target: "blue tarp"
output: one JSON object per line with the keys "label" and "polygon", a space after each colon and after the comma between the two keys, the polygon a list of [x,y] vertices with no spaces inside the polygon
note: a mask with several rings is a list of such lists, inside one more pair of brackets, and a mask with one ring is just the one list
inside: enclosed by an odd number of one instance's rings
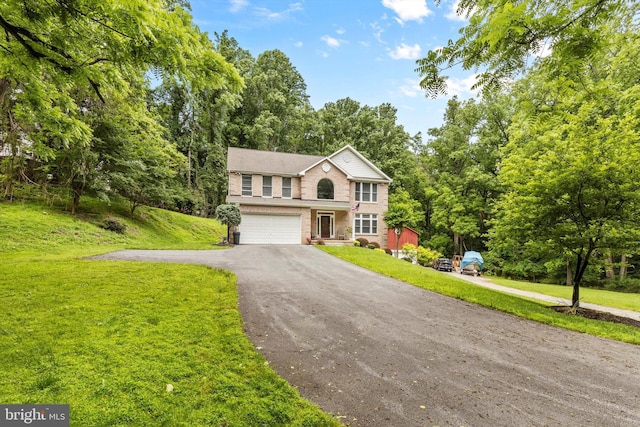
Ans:
{"label": "blue tarp", "polygon": [[473,251],[467,251],[464,255],[460,265],[461,268],[465,268],[467,265],[471,264],[475,261],[480,269],[482,269],[484,261],[480,253]]}

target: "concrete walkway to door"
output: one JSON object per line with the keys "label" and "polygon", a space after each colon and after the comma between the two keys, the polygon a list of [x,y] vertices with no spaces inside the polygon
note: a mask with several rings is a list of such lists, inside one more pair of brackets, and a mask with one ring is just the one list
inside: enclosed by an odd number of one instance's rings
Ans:
{"label": "concrete walkway to door", "polygon": [[310,246],[240,246],[225,251],[124,251],[106,255],[100,258],[198,263],[231,270],[238,276],[239,306],[248,336],[274,369],[305,397],[350,426],[388,427],[449,425],[462,426],[582,426],[587,425],[640,426],[640,350],[636,346],[552,327],[436,294],[349,264]]}

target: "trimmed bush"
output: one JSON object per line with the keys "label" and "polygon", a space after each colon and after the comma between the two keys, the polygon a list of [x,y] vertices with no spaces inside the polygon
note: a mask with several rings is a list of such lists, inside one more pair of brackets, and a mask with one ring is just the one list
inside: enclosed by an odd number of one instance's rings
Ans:
{"label": "trimmed bush", "polygon": [[365,238],[360,237],[356,239],[360,244],[361,247],[368,247],[369,241]]}
{"label": "trimmed bush", "polygon": [[122,223],[115,219],[107,219],[102,227],[106,230],[114,232],[120,234],[124,234],[126,230],[126,225]]}
{"label": "trimmed bush", "polygon": [[413,263],[414,262],[416,262],[417,254],[417,247],[414,245],[410,243],[405,243],[402,247],[402,258],[408,260]]}
{"label": "trimmed bush", "polygon": [[421,247],[423,246],[418,246],[417,251],[417,261],[420,265],[424,266],[428,266],[434,261],[439,258],[443,257],[443,255],[437,251],[427,248]]}
{"label": "trimmed bush", "polygon": [[379,243],[378,243],[374,241],[370,242],[369,241],[369,245],[373,245],[376,248],[380,248],[380,247]]}

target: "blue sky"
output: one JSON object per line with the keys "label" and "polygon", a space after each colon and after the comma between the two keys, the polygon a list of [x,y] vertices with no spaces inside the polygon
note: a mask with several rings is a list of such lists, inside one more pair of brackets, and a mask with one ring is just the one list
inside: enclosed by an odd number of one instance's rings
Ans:
{"label": "blue sky", "polygon": [[420,131],[425,139],[428,128],[441,126],[447,99],[455,94],[464,99],[476,96],[469,90],[475,80],[473,72],[450,72],[449,91],[448,96],[435,100],[427,98],[418,86],[419,77],[415,70],[415,60],[425,56],[429,50],[445,45],[449,39],[458,39],[458,29],[466,22],[456,15],[453,0],[444,0],[438,7],[425,0],[304,0],[290,1],[268,0],[191,0],[192,12],[196,24],[211,35],[225,30],[255,57],[264,51],[278,49],[285,53],[307,83],[307,93],[314,108],[319,109],[326,103],[349,97],[364,105],[375,106],[388,102],[398,109],[398,122],[412,135]]}

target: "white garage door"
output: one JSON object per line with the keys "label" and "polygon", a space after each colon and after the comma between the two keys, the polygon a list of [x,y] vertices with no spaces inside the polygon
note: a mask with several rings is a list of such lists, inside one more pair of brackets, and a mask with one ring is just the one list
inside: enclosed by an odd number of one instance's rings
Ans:
{"label": "white garage door", "polygon": [[298,215],[272,215],[242,214],[242,220],[239,228],[241,233],[240,238],[240,244],[301,244],[301,217]]}

